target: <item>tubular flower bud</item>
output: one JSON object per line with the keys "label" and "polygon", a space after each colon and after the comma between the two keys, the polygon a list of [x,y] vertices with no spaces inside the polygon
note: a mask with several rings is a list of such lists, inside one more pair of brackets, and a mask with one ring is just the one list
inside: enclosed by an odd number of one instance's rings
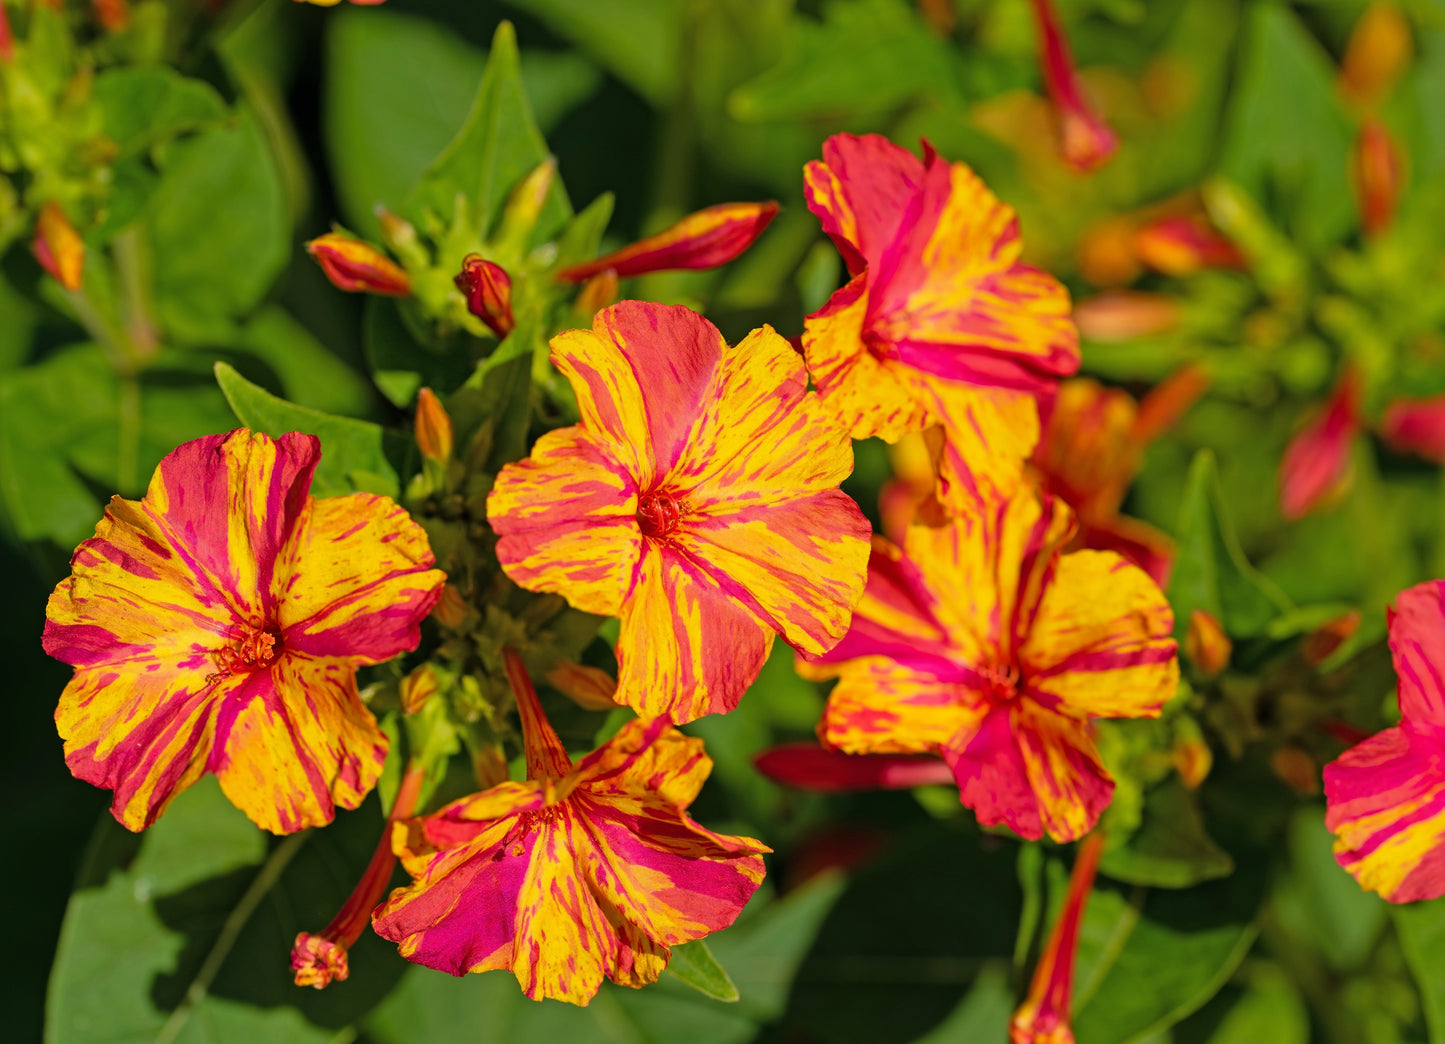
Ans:
{"label": "tubular flower bud", "polygon": [[499,265],[473,253],[464,260],[462,272],[455,277],[455,283],[466,299],[469,312],[481,321],[500,339],[505,339],[516,326],[511,307],[511,280],[506,271]]}
{"label": "tubular flower bud", "polygon": [[0,1],[0,60],[7,63],[14,60],[14,40],[5,6]]}
{"label": "tubular flower bud", "polygon": [[741,254],[761,235],[778,211],[778,204],[772,201],[763,203],[733,203],[716,205],[689,215],[667,229],[607,255],[560,271],[556,277],[564,282],[579,283],[610,268],[622,279],[659,271],[682,269],[708,269],[730,262]]}
{"label": "tubular flower bud", "polygon": [[410,281],[405,271],[371,244],[337,233],[329,233],[306,243],[306,249],[317,261],[330,282],[339,289],[349,292],[362,292],[388,296],[407,296],[411,293]]}
{"label": "tubular flower bud", "polygon": [[334,918],[320,934],[301,932],[296,937],[290,959],[296,985],[322,989],[334,981],[344,981],[349,975],[348,950],[360,936],[391,878],[396,861],[391,844],[391,823],[410,817],[414,811],[426,773],[421,767],[410,767],[402,778],[392,810],[375,851],[360,881]]}
{"label": "tubular flower bud", "polygon": [[1128,290],[1116,290],[1099,294],[1078,303],[1074,310],[1074,319],[1080,333],[1086,339],[1107,343],[1114,343],[1167,333],[1178,325],[1182,310],[1180,303],[1168,295]]}
{"label": "tubular flower bud", "polygon": [[609,268],[589,278],[583,286],[574,303],[574,311],[590,320],[602,308],[612,304],[619,298],[619,281],[617,273],[614,269]]}
{"label": "tubular flower bud", "polygon": [[826,793],[886,789],[908,789],[919,786],[955,783],[953,771],[943,759],[934,756],[906,754],[851,754],[822,747],[814,743],[799,742],[778,745],[755,756],[754,763],[759,772],[778,783]]}
{"label": "tubular flower bud", "polygon": [[1362,108],[1372,108],[1385,99],[1410,60],[1412,48],[1411,32],[1408,20],[1395,3],[1384,0],[1371,4],[1359,19],[1347,45],[1340,74],[1339,86],[1346,99]]}
{"label": "tubular flower bud", "polygon": [[1422,399],[1397,398],[1386,407],[1380,426],[1380,434],[1391,448],[1402,453],[1413,453],[1437,464],[1445,464],[1445,393]]}
{"label": "tubular flower bud", "polygon": [[418,394],[415,422],[415,436],[418,447],[424,458],[442,464],[448,463],[452,455],[454,439],[452,422],[440,400],[429,388],[423,387]]}
{"label": "tubular flower bud", "polygon": [[548,683],[581,707],[588,710],[611,710],[618,706],[615,697],[618,682],[603,670],[565,660],[546,675]]}
{"label": "tubular flower bud", "polygon": [[1171,750],[1171,761],[1183,784],[1190,789],[1197,789],[1208,776],[1212,768],[1213,756],[1212,751],[1203,738],[1196,733],[1177,741]]}
{"label": "tubular flower bud", "polygon": [[956,14],[952,0],[919,0],[918,7],[922,16],[933,32],[942,37],[948,37],[953,31],[956,24]]}
{"label": "tubular flower bud", "polygon": [[1386,127],[1380,120],[1372,118],[1365,121],[1356,140],[1351,159],[1354,186],[1363,230],[1367,236],[1378,236],[1389,227],[1395,215],[1403,179],[1403,161],[1399,148]]}
{"label": "tubular flower bud", "polygon": [[1232,643],[1217,618],[1204,610],[1192,610],[1185,638],[1184,647],[1186,656],[1205,677],[1214,677],[1222,673],[1228,666],[1232,652]]}
{"label": "tubular flower bud", "polygon": [[1358,630],[1362,617],[1358,610],[1351,610],[1328,622],[1306,635],[1301,644],[1301,656],[1309,665],[1317,666],[1333,655],[1336,650]]}
{"label": "tubular flower bud", "polygon": [[555,180],[557,165],[555,157],[548,157],[513,188],[503,214],[501,238],[506,239],[512,233],[524,235],[534,227]]}
{"label": "tubular flower bud", "polygon": [[428,664],[422,664],[405,677],[400,684],[400,691],[402,710],[407,714],[416,714],[433,697],[440,691],[440,686],[435,670]]}
{"label": "tubular flower bud", "polygon": [[1061,154],[1066,163],[1083,173],[1093,171],[1108,161],[1119,147],[1117,135],[1088,102],[1074,66],[1060,20],[1051,0],[1032,0],[1039,38],[1041,68],[1045,85],[1055,110],[1061,141]]}
{"label": "tubular flower bud", "polygon": [[1238,248],[1201,217],[1193,215],[1170,215],[1148,223],[1136,232],[1135,249],[1140,259],[1148,266],[1166,275],[1184,277],[1209,268],[1243,268],[1246,261]]}
{"label": "tubular flower bud", "polygon": [[449,583],[444,585],[441,595],[432,613],[433,617],[445,627],[456,629],[461,626],[470,612],[470,608],[460,590]]}
{"label": "tubular flower bud", "polygon": [[37,218],[36,231],[32,249],[37,262],[68,291],[77,291],[81,288],[85,256],[85,247],[82,239],[57,203],[50,201],[43,206]]}
{"label": "tubular flower bud", "polygon": [[1096,832],[1086,837],[1079,846],[1063,905],[1034,972],[1028,995],[1011,1020],[1009,1029],[1011,1044],[1073,1044],[1074,1037],[1070,1022],[1073,975],[1081,921],[1092,889],[1103,847],[1103,836]]}
{"label": "tubular flower bud", "polygon": [[1319,793],[1320,787],[1319,777],[1320,769],[1312,755],[1302,748],[1294,745],[1285,745],[1274,751],[1270,758],[1271,767],[1278,777],[1297,793],[1303,795],[1313,795]]}
{"label": "tubular flower bud", "polygon": [[1319,508],[1342,492],[1348,481],[1354,439],[1361,429],[1360,402],[1362,392],[1358,375],[1352,370],[1346,370],[1325,408],[1291,440],[1282,458],[1280,476],[1280,507],[1285,518],[1292,521],[1301,518]]}
{"label": "tubular flower bud", "polygon": [[124,30],[130,21],[130,11],[127,0],[92,0],[92,7],[97,20],[104,30],[112,33]]}

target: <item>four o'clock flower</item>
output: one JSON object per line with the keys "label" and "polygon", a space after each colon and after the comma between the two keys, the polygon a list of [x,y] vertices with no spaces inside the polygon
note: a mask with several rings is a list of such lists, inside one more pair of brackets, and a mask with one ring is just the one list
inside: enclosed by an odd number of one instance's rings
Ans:
{"label": "four o'clock flower", "polygon": [[684,735],[661,719],[629,721],[612,739],[574,765],[544,715],[518,656],[508,649],[503,658],[521,719],[526,750],[527,780],[503,783],[396,829],[395,846],[415,883],[396,890],[374,916],[375,931],[398,944],[408,960],[457,975],[496,969],[511,969],[527,996],[588,1004],[605,978],[634,988],[656,981],[670,959],[670,948],[731,925],[763,878],[766,847],[753,839],[716,834],[697,825],[686,812],[712,768],[701,741]]}
{"label": "four o'clock flower", "polygon": [[776,202],[720,204],[691,214],[663,231],[614,252],[561,271],[557,277],[564,282],[578,283],[611,269],[620,279],[667,270],[713,268],[733,260],[747,249],[767,227],[779,209]]}
{"label": "four o'clock flower", "polygon": [[833,646],[847,629],[850,610],[863,589],[869,524],[838,484],[853,468],[849,436],[807,386],[801,358],[770,326],[755,331],[733,348],[706,319],[682,307],[626,301],[598,312],[591,331],[568,331],[552,340],[552,360],[573,385],[583,422],[540,437],[529,459],[503,467],[488,501],[489,520],[500,538],[496,551],[505,573],[524,588],[561,594],[582,611],[621,617],[617,700],[647,716],[664,715],[679,723],[733,707],[760,671],[777,633],[801,652],[820,654]]}
{"label": "four o'clock flower", "polygon": [[1445,581],[1433,580],[1402,591],[1388,614],[1389,644],[1399,682],[1400,724],[1370,737],[1325,767],[1326,824],[1336,836],[1334,848],[1337,861],[1366,889],[1397,903],[1445,896],[1445,730]]}
{"label": "four o'clock flower", "polygon": [[824,401],[860,439],[876,435],[890,442],[937,422],[945,425],[947,447],[940,465],[945,495],[963,495],[980,485],[1008,489],[1039,436],[1034,396],[1048,398],[1058,377],[1074,372],[1079,362],[1077,335],[1069,316],[1068,293],[1049,275],[1021,263],[1017,219],[966,165],[943,161],[926,145],[923,160],[879,136],[834,135],[823,145],[823,160],[809,163],[804,173],[808,203],[843,256],[852,279],[806,321],[803,345],[810,373]]}
{"label": "four o'clock flower", "polygon": [[500,340],[506,338],[515,326],[511,303],[511,278],[501,266],[474,253],[465,258],[462,272],[455,277],[455,284],[466,299],[469,312],[484,323]]}
{"label": "four o'clock flower", "polygon": [[1175,693],[1178,675],[1172,613],[1163,595],[1146,574],[1114,553],[1087,550],[1060,554],[1072,535],[1072,518],[1063,502],[1025,489],[938,527],[912,526],[903,549],[876,537],[866,591],[845,639],[831,652],[801,666],[816,677],[838,676],[818,731],[824,743],[851,753],[933,753],[951,766],[964,804],[974,809],[983,825],[1003,824],[1028,839],[1074,840],[1089,831],[1112,796],[1113,784],[1094,747],[1091,718],[1153,717]]}
{"label": "four o'clock flower", "polygon": [[362,292],[388,296],[408,296],[411,292],[410,280],[405,271],[392,260],[371,244],[337,233],[329,233],[306,243],[306,249],[317,260],[328,279],[339,289],[349,292]]}
{"label": "four o'clock flower", "polygon": [[1040,60],[1044,81],[1058,120],[1062,156],[1066,163],[1080,171],[1092,171],[1107,162],[1118,148],[1118,136],[1088,102],[1074,66],[1062,25],[1052,0],[1032,0],[1039,40]]}
{"label": "four o'clock flower", "polygon": [[442,580],[422,529],[388,498],[364,493],[318,500],[308,494],[320,451],[315,436],[292,433],[278,439],[241,429],[183,444],[161,462],[142,501],[113,498],[93,538],[82,543],[71,560],[72,572],[50,595],[43,641],[47,653],[77,668],[55,711],[68,765],[77,777],[114,791],[112,812],[123,825],[137,831],[156,821],[173,797],[207,773],[215,773],[227,797],[261,827],[280,834],[331,821],[336,807],[356,808],[377,780],[388,742],[357,693],[356,667],[380,662],[417,647],[420,623],[440,594]]}

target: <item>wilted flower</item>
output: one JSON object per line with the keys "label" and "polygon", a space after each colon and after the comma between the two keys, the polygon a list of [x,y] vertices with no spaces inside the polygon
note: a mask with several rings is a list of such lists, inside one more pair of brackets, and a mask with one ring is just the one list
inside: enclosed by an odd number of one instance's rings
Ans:
{"label": "wilted flower", "polygon": [[662,720],[631,720],[609,741],[574,766],[543,713],[519,658],[508,650],[504,658],[523,727],[528,779],[499,785],[397,828],[395,845],[415,883],[396,890],[374,916],[375,931],[399,944],[401,954],[411,961],[454,974],[509,968],[527,996],[588,1004],[605,978],[634,988],[654,982],[669,963],[670,948],[730,925],[764,877],[762,854],[771,850],[753,839],[716,834],[699,826],[685,813],[712,768],[700,740],[685,736]]}
{"label": "wilted flower", "polygon": [[691,214],[661,232],[591,261],[562,270],[556,277],[565,282],[577,283],[610,269],[619,277],[626,278],[664,270],[713,268],[733,260],[747,249],[767,227],[779,209],[776,202],[720,204]]}
{"label": "wilted flower", "polygon": [[1051,276],[1019,262],[1020,245],[1016,218],[966,165],[943,161],[926,145],[923,160],[879,136],[834,135],[823,145],[823,161],[809,163],[804,174],[809,205],[842,255],[853,278],[806,321],[803,342],[810,373],[824,402],[858,438],[878,436],[890,441],[938,422],[946,426],[946,451],[941,463],[945,492],[961,493],[979,484],[1007,489],[1039,437],[1034,395],[1050,396],[1055,380],[1076,370],[1080,358],[1066,291]]}
{"label": "wilted flower", "polygon": [[455,283],[466,299],[469,312],[484,323],[499,339],[505,338],[516,327],[511,305],[511,279],[501,266],[474,253],[465,259],[462,272],[455,277]]}
{"label": "wilted flower", "polygon": [[832,652],[801,665],[817,677],[839,676],[818,731],[825,744],[854,753],[933,753],[951,765],[964,804],[974,809],[984,825],[1004,824],[1025,838],[1075,839],[1088,831],[1111,798],[1114,784],[1098,758],[1092,735],[1091,718],[1155,716],[1175,692],[1178,678],[1172,614],[1163,595],[1145,573],[1109,551],[1060,552],[1072,535],[1071,515],[1062,501],[1023,488],[1007,499],[938,527],[913,526],[903,549],[876,537],[866,590],[847,636]]}
{"label": "wilted flower", "polygon": [[1361,404],[1362,389],[1358,372],[1346,368],[1328,402],[1289,443],[1282,458],[1280,476],[1280,507],[1285,519],[1296,520],[1312,512],[1342,493],[1349,480],[1352,448],[1356,437],[1362,429]]}
{"label": "wilted flower", "polygon": [[1088,102],[1074,65],[1059,16],[1051,0],[1032,0],[1039,40],[1040,62],[1044,82],[1054,109],[1059,128],[1061,154],[1066,163],[1080,171],[1092,171],[1107,162],[1118,148],[1118,136]]}
{"label": "wilted flower", "polygon": [[369,293],[387,296],[408,296],[411,291],[410,281],[404,270],[371,244],[337,233],[329,233],[306,243],[306,249],[317,261],[332,284],[343,291]]}
{"label": "wilted flower", "polygon": [[424,532],[390,499],[366,493],[316,500],[308,492],[321,449],[315,436],[292,433],[277,439],[242,429],[188,442],[165,456],[140,502],[114,497],[93,538],[82,543],[71,560],[72,573],[50,596],[43,645],[49,654],[77,668],[55,714],[73,774],[115,792],[111,811],[124,826],[137,831],[153,823],[176,794],[213,772],[227,796],[257,824],[279,834],[331,821],[336,806],[357,807],[380,774],[388,743],[356,691],[356,666],[382,662],[418,645],[419,624],[440,594],[441,582]]}
{"label": "wilted flower", "polygon": [[84,242],[57,203],[50,201],[42,207],[37,217],[35,237],[32,248],[34,256],[43,269],[69,291],[77,291],[81,288],[85,257]]}
{"label": "wilted flower", "polygon": [[527,589],[559,593],[581,610],[620,618],[618,699],[648,716],[665,715],[678,722],[733,708],[761,669],[776,633],[800,650],[821,654],[841,637],[864,581],[869,525],[838,484],[852,469],[849,439],[806,385],[802,361],[785,340],[765,326],[731,349],[710,322],[685,308],[626,301],[598,313],[592,331],[568,331],[552,340],[552,359],[573,385],[583,423],[542,435],[529,459],[504,467],[488,500],[488,518],[499,537],[497,555],[508,576]]}
{"label": "wilted flower", "polygon": [[1399,683],[1400,724],[1368,738],[1325,767],[1326,824],[1335,834],[1335,859],[1365,888],[1393,902],[1407,902],[1445,895],[1445,776],[1440,755],[1445,726],[1445,606],[1445,581],[1433,580],[1402,591],[1388,614],[1389,644]]}

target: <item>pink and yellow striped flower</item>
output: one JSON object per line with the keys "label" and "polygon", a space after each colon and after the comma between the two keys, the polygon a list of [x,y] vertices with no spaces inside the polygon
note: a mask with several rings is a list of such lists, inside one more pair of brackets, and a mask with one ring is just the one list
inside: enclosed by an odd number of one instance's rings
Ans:
{"label": "pink and yellow striped flower", "polygon": [[852,279],[806,321],[803,342],[809,370],[824,402],[841,417],[855,438],[878,436],[890,441],[938,422],[946,426],[948,449],[942,461],[945,490],[964,492],[979,484],[1007,489],[1039,437],[1034,397],[1051,395],[1054,380],[1078,369],[1079,353],[1066,290],[1048,274],[1021,263],[1017,219],[965,164],[945,162],[926,144],[923,159],[879,136],[839,135],[825,141],[822,160],[809,163],[804,174],[808,203],[843,256]]}
{"label": "pink and yellow striped flower", "polygon": [[112,813],[130,830],[153,824],[175,795],[212,772],[231,801],[264,828],[281,834],[331,821],[336,807],[356,808],[378,779],[388,742],[357,693],[356,666],[379,663],[418,645],[420,621],[440,595],[442,580],[422,529],[386,497],[362,493],[317,501],[308,494],[321,449],[315,436],[292,433],[278,439],[240,429],[186,443],[165,457],[140,502],[114,497],[93,538],[82,543],[71,560],[72,574],[50,595],[43,641],[47,653],[77,668],[55,712],[69,767],[77,777],[114,791]]}
{"label": "pink and yellow striped flower", "polygon": [[528,770],[526,781],[503,783],[396,829],[395,846],[415,883],[396,890],[373,917],[377,933],[398,943],[405,958],[454,975],[509,968],[531,999],[555,998],[586,1006],[605,978],[635,988],[655,982],[670,960],[670,948],[731,925],[763,878],[766,847],[753,839],[716,834],[699,826],[685,813],[712,768],[700,740],[685,736],[662,720],[631,720],[607,743],[574,765],[545,717],[518,657],[508,650],[505,661],[523,726]]}
{"label": "pink and yellow striped flower", "polygon": [[1389,613],[1389,644],[1399,681],[1398,694],[1402,723],[1366,739],[1323,769],[1327,803],[1326,824],[1335,835],[1335,858],[1363,887],[1397,903],[1445,896],[1445,694],[1445,581],[1433,580],[1402,591]]}
{"label": "pink and yellow striped flower", "polygon": [[1172,614],[1161,592],[1144,572],[1110,551],[1060,552],[1073,533],[1072,517],[1063,502],[1021,488],[1012,497],[938,527],[914,526],[907,533],[905,550],[876,537],[867,587],[848,635],[832,652],[802,666],[813,677],[839,677],[818,730],[824,743],[850,753],[932,753],[951,766],[963,800],[985,825],[1005,825],[1027,839],[1075,840],[1089,830],[1112,796],[1113,784],[1094,747],[1091,718],[1155,716],[1176,691],[1178,673]]}
{"label": "pink and yellow striped flower", "polygon": [[552,358],[576,391],[583,423],[540,437],[529,459],[503,468],[488,501],[489,520],[500,537],[497,555],[508,576],[527,589],[559,593],[580,610],[620,618],[618,699],[645,716],[665,715],[678,722],[733,708],[760,671],[777,633],[801,652],[820,654],[841,639],[864,584],[870,527],[855,504],[837,488],[853,467],[849,437],[807,387],[802,362],[787,341],[765,326],[731,349],[710,322],[685,308],[627,301],[598,312],[592,331],[568,331],[552,340]]}

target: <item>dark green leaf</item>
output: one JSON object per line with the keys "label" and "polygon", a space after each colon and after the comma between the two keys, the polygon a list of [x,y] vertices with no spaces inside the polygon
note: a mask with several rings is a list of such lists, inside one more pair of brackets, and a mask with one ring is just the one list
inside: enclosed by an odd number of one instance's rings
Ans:
{"label": "dark green leaf", "polygon": [[441,394],[458,387],[473,373],[477,353],[482,343],[463,331],[457,331],[444,340],[425,341],[417,337],[400,310],[407,305],[382,297],[371,297],[366,301],[363,324],[363,347],[377,387],[388,400],[400,408],[410,408],[420,387],[426,386]]}
{"label": "dark green leaf", "polygon": [[[243,329],[235,346],[263,361],[275,372],[288,399],[298,405],[329,413],[355,415],[368,413],[374,399],[363,378],[319,341],[289,313],[276,306],[267,306],[257,313]],[[382,298],[370,298],[368,303]]]}
{"label": "dark green leaf", "polygon": [[203,81],[186,78],[166,67],[148,66],[110,69],[98,74],[94,82],[93,97],[100,111],[105,134],[118,146],[120,157],[142,152],[177,134],[200,129],[221,120],[227,113],[225,103],[215,89]]}
{"label": "dark green leaf", "polygon": [[672,948],[672,956],[667,969],[670,974],[712,999],[725,1002],[737,1002],[740,996],[737,988],[725,970],[713,956],[705,941],[700,940]]}
{"label": "dark green leaf", "polygon": [[[215,368],[216,379],[237,417],[246,426],[275,436],[295,430],[315,435],[321,440],[322,455],[311,490],[317,496],[336,496],[363,489],[396,497],[399,484],[397,467],[393,464],[407,452],[403,440],[389,436],[378,424],[334,416],[286,402],[247,380],[227,363],[216,363]],[[377,489],[363,476],[381,478],[385,488]]]}
{"label": "dark green leaf", "polygon": [[1445,899],[1434,899],[1429,901],[1389,906],[1389,911],[1393,919],[1406,960],[1413,975],[1423,1003],[1425,1015],[1432,1041],[1445,1039],[1445,980],[1439,972],[1445,965]]}
{"label": "dark green leaf", "polygon": [[1140,828],[1122,844],[1110,848],[1101,859],[1100,872],[1125,883],[1172,888],[1183,888],[1230,874],[1235,866],[1232,858],[1209,837],[1195,797],[1176,777],[1172,775],[1163,782],[1146,791]]}
{"label": "dark green leaf", "polygon": [[1274,898],[1275,914],[1293,936],[1310,942],[1327,964],[1343,972],[1360,967],[1371,954],[1386,920],[1388,904],[1374,894],[1364,891],[1339,865],[1333,855],[1333,838],[1324,824],[1322,807],[1312,805],[1297,810],[1290,820],[1287,837],[1288,863],[1277,881]]}
{"label": "dark green leaf", "polygon": [[1175,633],[1181,640],[1187,628],[1191,611],[1199,608],[1215,616],[1230,635],[1237,638],[1259,636],[1275,618],[1293,608],[1283,593],[1247,562],[1231,527],[1220,495],[1214,455],[1206,450],[1199,451],[1190,467],[1176,534],[1178,548],[1167,594],[1175,614]]}

